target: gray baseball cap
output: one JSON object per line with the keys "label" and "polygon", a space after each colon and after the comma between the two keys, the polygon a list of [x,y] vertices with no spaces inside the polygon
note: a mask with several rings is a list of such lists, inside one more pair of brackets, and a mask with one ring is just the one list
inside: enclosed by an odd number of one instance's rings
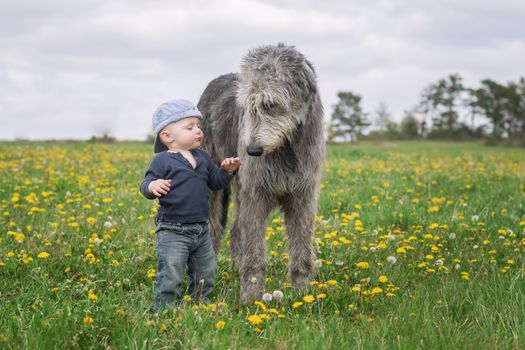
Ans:
{"label": "gray baseball cap", "polygon": [[154,152],[158,153],[168,149],[161,141],[159,137],[159,132],[170,123],[176,122],[182,119],[190,117],[195,117],[203,119],[202,114],[192,102],[182,99],[178,99],[170,101],[164,103],[159,106],[153,115],[152,122],[153,130],[155,135],[154,148]]}

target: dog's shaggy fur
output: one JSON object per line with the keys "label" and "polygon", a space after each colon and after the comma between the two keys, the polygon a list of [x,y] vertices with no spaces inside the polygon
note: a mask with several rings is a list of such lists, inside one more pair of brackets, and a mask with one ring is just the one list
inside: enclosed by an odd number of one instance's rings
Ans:
{"label": "dog's shaggy fur", "polygon": [[[260,298],[264,290],[265,274],[265,238],[267,219],[272,208],[279,206],[284,213],[289,252],[289,277],[296,286],[303,287],[308,283],[308,277],[313,268],[312,236],[317,206],[318,192],[324,160],[323,112],[313,66],[293,47],[280,44],[276,46],[263,46],[252,50],[243,58],[240,73],[223,75],[210,82],[200,99],[198,106],[204,117],[203,125],[205,136],[204,147],[216,161],[236,155],[242,158],[243,164],[233,182],[235,193],[235,217],[231,233],[231,256],[240,270],[241,282],[241,300],[245,302]],[[214,242],[214,250],[218,252],[225,225],[229,199],[229,191],[214,193],[210,199],[210,227]]]}

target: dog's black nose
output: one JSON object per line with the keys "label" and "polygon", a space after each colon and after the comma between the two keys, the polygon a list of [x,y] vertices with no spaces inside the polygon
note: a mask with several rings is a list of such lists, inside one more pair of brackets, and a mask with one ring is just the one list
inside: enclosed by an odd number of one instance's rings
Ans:
{"label": "dog's black nose", "polygon": [[248,147],[247,149],[247,153],[251,156],[261,156],[263,153],[263,148],[261,147]]}

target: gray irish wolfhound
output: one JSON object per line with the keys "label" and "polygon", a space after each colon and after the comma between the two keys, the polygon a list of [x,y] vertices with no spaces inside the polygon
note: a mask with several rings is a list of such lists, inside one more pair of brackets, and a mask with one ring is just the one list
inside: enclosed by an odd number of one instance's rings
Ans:
{"label": "gray irish wolfhound", "polygon": [[[231,233],[231,255],[240,272],[241,280],[241,300],[245,302],[260,298],[264,290],[265,274],[265,238],[267,219],[272,208],[279,206],[284,213],[289,256],[289,277],[296,286],[304,287],[313,268],[312,236],[317,206],[318,192],[324,159],[323,112],[313,66],[294,47],[280,44],[276,46],[263,46],[250,51],[242,60],[240,73],[222,75],[209,83],[197,105],[204,117],[205,148],[216,161],[238,154],[244,163],[233,182],[235,193],[235,216]],[[229,190],[214,193],[210,199],[210,227],[214,243],[214,250],[218,252],[225,225],[229,199]]]}

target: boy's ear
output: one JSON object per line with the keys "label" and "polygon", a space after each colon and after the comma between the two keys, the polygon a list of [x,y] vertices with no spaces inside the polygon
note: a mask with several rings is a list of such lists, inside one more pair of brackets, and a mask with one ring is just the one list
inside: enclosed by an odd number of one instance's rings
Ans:
{"label": "boy's ear", "polygon": [[163,130],[159,132],[159,136],[162,142],[163,141],[167,141],[167,138],[171,135],[165,130]]}

